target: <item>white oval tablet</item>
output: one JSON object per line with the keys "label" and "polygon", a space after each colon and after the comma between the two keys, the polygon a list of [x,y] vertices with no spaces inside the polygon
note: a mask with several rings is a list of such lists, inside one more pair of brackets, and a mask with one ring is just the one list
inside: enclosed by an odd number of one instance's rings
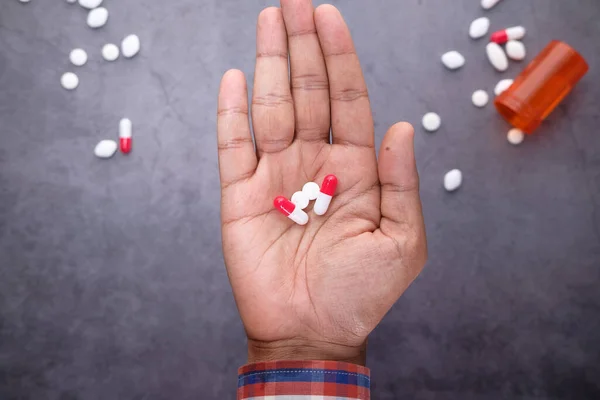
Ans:
{"label": "white oval tablet", "polygon": [[473,39],[477,39],[485,36],[488,32],[490,25],[490,21],[487,17],[483,17],[475,20],[471,23],[469,31],[469,36]]}
{"label": "white oval tablet", "polygon": [[495,87],[494,92],[496,96],[498,96],[508,89],[513,83],[514,81],[511,79],[504,79],[500,81],[499,81]]}
{"label": "white oval tablet", "polygon": [[72,4],[76,2],[78,0],[66,0],[68,4],[69,3]]}
{"label": "white oval tablet", "polygon": [[107,61],[115,61],[119,56],[119,49],[115,44],[109,43],[110,44],[105,44],[102,49],[102,57]]}
{"label": "white oval tablet", "polygon": [[309,204],[309,200],[310,202],[308,195],[302,191],[297,191],[299,192],[296,192],[292,195],[291,202],[301,209],[305,209]]}
{"label": "white oval tablet", "polygon": [[445,190],[450,192],[457,190],[461,186],[462,182],[462,172],[457,169],[453,169],[445,174],[444,179],[444,186]]}
{"label": "white oval tablet", "polygon": [[472,103],[477,107],[481,108],[487,105],[489,100],[489,96],[486,91],[482,90],[476,90],[472,95]]}
{"label": "white oval tablet", "polygon": [[134,57],[140,50],[140,41],[138,36],[133,34],[134,35],[129,35],[123,39],[121,46],[121,51],[124,57],[129,58]]}
{"label": "white oval tablet", "polygon": [[[90,9],[94,9],[98,7],[99,7],[103,0],[78,0],[79,5],[80,5],[85,8]],[[69,2],[73,2],[75,1],[67,0]]]}
{"label": "white oval tablet", "polygon": [[506,43],[506,52],[509,58],[514,60],[519,61],[523,60],[526,56],[526,50],[524,45],[522,42],[515,40],[511,40]]}
{"label": "white oval tablet", "polygon": [[433,112],[428,112],[430,113],[425,114],[422,119],[422,124],[425,130],[432,132],[438,130],[441,125],[441,119],[439,115]]}
{"label": "white oval tablet", "polygon": [[486,47],[486,51],[489,61],[493,65],[495,69],[501,72],[505,71],[508,67],[508,59],[504,51],[501,46],[494,42],[490,42]]}
{"label": "white oval tablet", "polygon": [[64,73],[61,77],[61,84],[64,89],[69,90],[73,90],[78,87],[79,81],[78,76],[75,74],[71,72],[66,72],[68,73]]}
{"label": "white oval tablet", "polygon": [[488,10],[494,7],[500,0],[481,0],[481,5],[484,9]]}
{"label": "white oval tablet", "polygon": [[85,65],[88,59],[87,53],[82,49],[78,48],[73,50],[72,50],[69,56],[70,61],[73,65],[77,66],[81,66]]}
{"label": "white oval tablet", "polygon": [[103,7],[99,7],[91,10],[88,14],[87,21],[88,26],[92,28],[99,28],[105,25],[108,19],[109,14],[107,9]]}
{"label": "white oval tablet", "polygon": [[512,144],[513,145],[518,145],[522,143],[524,139],[525,136],[523,131],[517,128],[514,128],[508,131],[507,138],[508,142]]}
{"label": "white oval tablet", "polygon": [[116,153],[118,146],[116,142],[112,140],[102,140],[95,146],[94,153],[96,157],[105,159],[110,158]]}
{"label": "white oval tablet", "polygon": [[320,192],[320,188],[318,184],[314,182],[307,182],[303,187],[302,191],[308,196],[309,200],[316,200]]}
{"label": "white oval tablet", "polygon": [[465,64],[465,59],[459,52],[455,51],[450,51],[442,55],[441,60],[445,67],[451,70],[457,69],[461,67]]}

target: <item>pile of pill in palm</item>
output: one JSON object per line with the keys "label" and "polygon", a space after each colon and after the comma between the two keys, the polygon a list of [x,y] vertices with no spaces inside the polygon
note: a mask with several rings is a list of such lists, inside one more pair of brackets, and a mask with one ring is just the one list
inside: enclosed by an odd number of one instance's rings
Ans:
{"label": "pile of pill in palm", "polygon": [[310,201],[315,201],[313,208],[314,213],[319,216],[324,215],[328,210],[334,195],[337,188],[338,181],[335,175],[330,174],[324,178],[321,186],[314,182],[309,182],[304,185],[301,191],[298,191],[293,194],[290,200],[283,196],[279,196],[274,199],[274,207],[283,214],[296,223],[300,225],[306,225],[309,220],[308,214],[304,211],[309,205]]}

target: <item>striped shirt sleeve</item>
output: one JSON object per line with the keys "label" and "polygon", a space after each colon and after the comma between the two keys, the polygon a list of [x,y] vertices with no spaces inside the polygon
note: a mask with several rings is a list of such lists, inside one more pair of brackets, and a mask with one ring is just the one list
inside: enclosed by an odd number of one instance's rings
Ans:
{"label": "striped shirt sleeve", "polygon": [[239,369],[237,396],[237,400],[370,400],[370,373],[368,368],[353,364],[333,361],[272,361],[246,365]]}

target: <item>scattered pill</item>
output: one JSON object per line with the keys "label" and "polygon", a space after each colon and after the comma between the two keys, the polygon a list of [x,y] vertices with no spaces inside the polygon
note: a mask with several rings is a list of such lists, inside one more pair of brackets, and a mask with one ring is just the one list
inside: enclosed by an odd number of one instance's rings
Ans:
{"label": "scattered pill", "polygon": [[73,50],[72,50],[69,56],[70,61],[73,65],[77,66],[81,66],[85,65],[88,59],[87,53],[82,49],[78,48]]}
{"label": "scattered pill", "polygon": [[515,128],[512,129],[508,131],[507,138],[508,142],[512,144],[513,145],[518,145],[522,143],[524,139],[525,136],[523,131],[519,129]]}
{"label": "scattered pill", "polygon": [[109,14],[107,9],[103,7],[99,7],[91,10],[88,14],[87,21],[88,26],[92,28],[99,28],[105,25],[108,19]]}
{"label": "scattered pill", "polygon": [[514,81],[511,79],[504,79],[500,81],[499,81],[495,87],[494,92],[495,95],[498,96],[508,89],[513,83]]}
{"label": "scattered pill", "polygon": [[465,64],[465,59],[459,52],[455,51],[450,51],[442,55],[441,60],[445,67],[451,70],[457,69],[461,67]]}
{"label": "scattered pill", "polygon": [[508,67],[508,60],[506,55],[504,51],[500,45],[494,42],[490,42],[486,47],[486,51],[489,61],[493,65],[495,69],[501,72],[506,71]]}
{"label": "scattered pill", "polygon": [[436,131],[440,128],[441,124],[441,119],[439,115],[433,112],[428,112],[430,113],[425,114],[422,119],[422,124],[425,130],[429,131],[427,132],[432,132]]}
{"label": "scattered pill", "polygon": [[27,3],[31,0],[18,0],[22,3]]}
{"label": "scattered pill", "polygon": [[525,36],[526,32],[525,28],[521,26],[516,26],[518,27],[513,27],[498,31],[493,33],[490,39],[491,41],[499,44],[503,44],[510,40],[520,40]]}
{"label": "scattered pill", "polygon": [[106,159],[110,158],[116,153],[117,149],[117,143],[112,140],[102,140],[95,146],[94,153],[96,157]]}
{"label": "scattered pill", "polygon": [[474,20],[470,26],[469,32],[469,36],[473,39],[479,39],[487,34],[490,26],[490,21],[487,17],[483,17]]}
{"label": "scattered pill", "polygon": [[140,50],[140,41],[138,35],[129,35],[123,39],[121,46],[121,51],[124,57],[131,58],[135,56]]}
{"label": "scattered pill", "polygon": [[76,0],[66,0],[68,4],[69,3],[72,4],[78,1]]}
{"label": "scattered pill", "polygon": [[[78,0],[79,5],[80,5],[85,8],[90,9],[94,9],[100,6],[100,4],[104,1],[102,0]],[[75,1],[69,0],[67,0],[68,2],[72,3]]]}
{"label": "scattered pill", "polygon": [[484,107],[488,104],[489,98],[489,96],[486,91],[482,90],[476,90],[472,95],[472,102],[475,106],[480,108]]}
{"label": "scattered pill", "polygon": [[127,154],[131,152],[132,148],[132,124],[131,120],[127,118],[122,118],[119,124],[119,143],[120,149],[123,154]]}
{"label": "scattered pill", "polygon": [[109,43],[110,44],[105,44],[102,49],[102,57],[107,61],[114,61],[119,57],[119,53],[120,53],[119,49],[115,44]]}
{"label": "scattered pill", "polygon": [[79,84],[79,79],[77,75],[71,72],[66,72],[68,73],[64,73],[61,77],[61,84],[64,89],[69,90],[73,90],[77,88]]}
{"label": "scattered pill", "polygon": [[481,0],[481,5],[484,9],[488,10],[492,8],[500,2],[500,0]]}
{"label": "scattered pill", "polygon": [[337,186],[338,181],[335,175],[327,175],[324,179],[322,184],[313,209],[316,215],[324,215],[327,211],[331,202],[332,198],[335,193]]}
{"label": "scattered pill", "polygon": [[506,52],[509,58],[514,60],[519,61],[523,60],[526,56],[526,50],[524,45],[522,42],[515,40],[511,40],[506,43]]}
{"label": "scattered pill", "polygon": [[316,200],[320,191],[320,188],[318,184],[314,182],[309,182],[304,185],[302,190],[308,197],[310,201],[315,200]]}
{"label": "scattered pill", "polygon": [[291,202],[293,203],[298,207],[303,210],[308,207],[310,201],[308,195],[302,191],[297,191],[292,195]]}
{"label": "scattered pill", "polygon": [[305,212],[283,196],[278,196],[274,201],[275,208],[285,215],[290,219],[300,225],[305,225],[308,221],[308,216]]}
{"label": "scattered pill", "polygon": [[445,174],[444,179],[444,187],[446,191],[451,192],[457,190],[461,186],[462,182],[462,172],[457,169],[453,169]]}

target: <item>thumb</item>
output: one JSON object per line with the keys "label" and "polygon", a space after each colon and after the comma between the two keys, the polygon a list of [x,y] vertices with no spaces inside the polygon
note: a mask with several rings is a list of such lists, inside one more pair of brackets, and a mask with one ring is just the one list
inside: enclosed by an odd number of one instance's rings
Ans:
{"label": "thumb", "polygon": [[412,126],[404,121],[392,126],[384,137],[379,154],[378,169],[381,186],[381,209],[382,219],[380,223],[380,228],[383,233],[395,241],[403,257],[414,259],[416,268],[421,269],[427,259],[427,249],[424,223],[421,202],[419,194],[419,181],[414,152],[414,130]]}

